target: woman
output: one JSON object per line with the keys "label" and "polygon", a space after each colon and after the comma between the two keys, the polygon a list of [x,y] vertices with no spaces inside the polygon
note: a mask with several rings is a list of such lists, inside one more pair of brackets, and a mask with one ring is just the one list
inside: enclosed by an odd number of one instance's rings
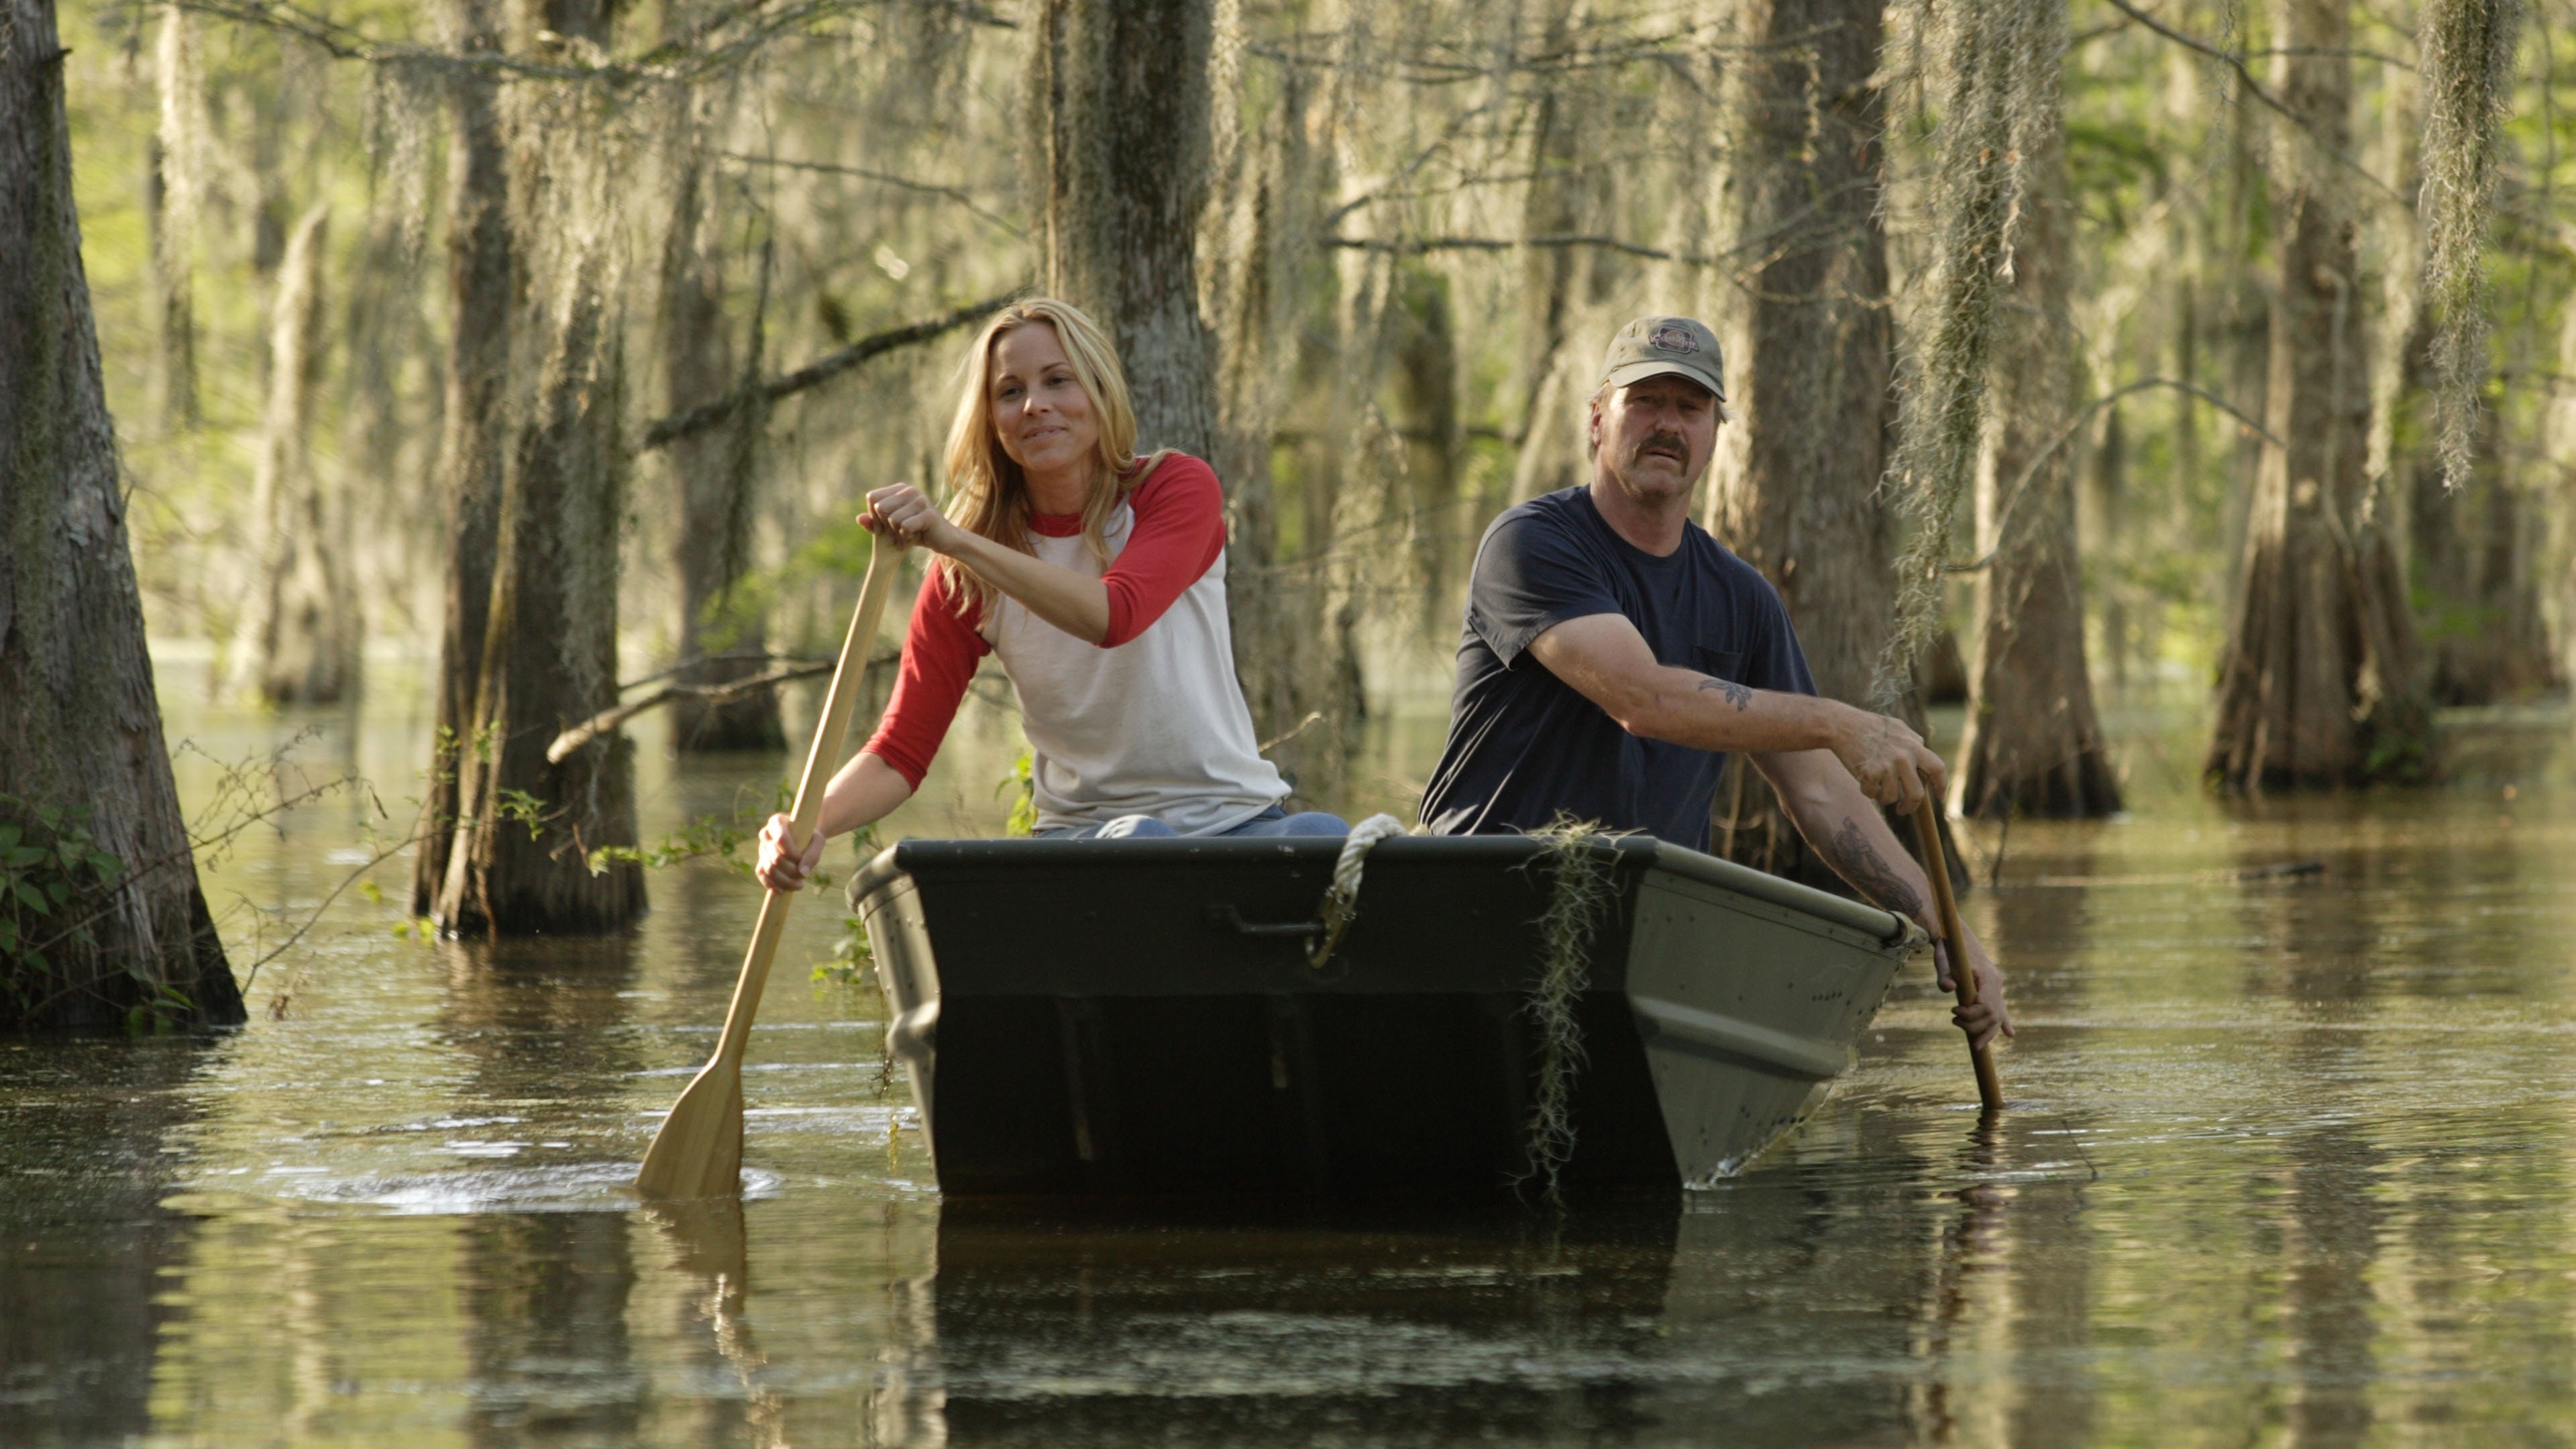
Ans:
{"label": "woman", "polygon": [[1346,835],[1347,824],[1334,815],[1286,812],[1287,783],[1259,753],[1233,665],[1224,587],[1224,530],[1220,484],[1205,461],[1169,450],[1135,458],[1135,423],[1124,376],[1109,341],[1084,313],[1061,301],[1034,298],[1005,308],[984,329],[970,354],[945,460],[953,517],[908,484],[872,490],[863,524],[905,546],[919,544],[939,555],[918,592],[887,713],[872,739],[828,785],[819,829],[798,858],[785,853],[786,815],[773,815],[762,833],[758,876],[774,889],[796,889],[819,862],[825,838],[873,824],[917,790],[983,654],[998,654],[1021,705],[1041,836]]}

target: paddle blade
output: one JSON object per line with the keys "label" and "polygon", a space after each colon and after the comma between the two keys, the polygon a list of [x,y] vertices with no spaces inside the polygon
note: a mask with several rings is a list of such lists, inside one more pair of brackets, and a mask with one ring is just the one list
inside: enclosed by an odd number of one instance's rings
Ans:
{"label": "paddle blade", "polygon": [[731,1196],[739,1192],[743,1142],[742,1084],[738,1064],[720,1055],[696,1076],[675,1103],[645,1157],[634,1182],[639,1192],[654,1198],[686,1199]]}

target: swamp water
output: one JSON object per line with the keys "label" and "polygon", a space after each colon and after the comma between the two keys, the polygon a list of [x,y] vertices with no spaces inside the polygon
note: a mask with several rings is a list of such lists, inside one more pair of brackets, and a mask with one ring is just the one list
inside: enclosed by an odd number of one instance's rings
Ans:
{"label": "swamp water", "polygon": [[[388,860],[257,975],[246,1030],[190,1040],[0,1041],[0,1446],[77,1445],[2232,1444],[2576,1443],[2576,787],[2556,749],[2566,724],[2465,740],[2451,788],[2221,808],[2183,788],[2188,730],[2131,732],[2135,820],[2012,830],[2002,880],[1964,906],[2011,971],[2021,1039],[1999,1059],[2014,1111],[1981,1129],[1962,1047],[1918,966],[1881,1013],[1856,1071],[1797,1135],[1737,1178],[1663,1208],[1221,1221],[1034,1223],[940,1204],[905,1090],[882,1079],[874,993],[803,980],[842,930],[834,896],[802,901],[751,1047],[746,1204],[685,1214],[636,1206],[623,1187],[666,1105],[709,1050],[757,903],[753,886],[711,863],[654,871],[652,915],[626,939],[460,945],[395,935],[409,858]],[[343,793],[235,838],[206,881],[244,967],[372,855],[362,797]],[[292,779],[366,774],[403,830],[423,742],[417,702],[390,701],[362,729],[173,709],[192,810],[215,810],[216,769],[291,741]],[[638,748],[647,837],[764,799],[776,760],[672,761],[650,728]],[[974,710],[899,833],[991,828],[1006,728]],[[2323,874],[2229,879],[2226,873],[2310,859]]]}

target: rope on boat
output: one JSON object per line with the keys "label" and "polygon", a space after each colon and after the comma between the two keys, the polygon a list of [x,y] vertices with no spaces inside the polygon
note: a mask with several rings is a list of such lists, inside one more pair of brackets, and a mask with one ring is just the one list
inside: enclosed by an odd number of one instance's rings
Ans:
{"label": "rope on boat", "polygon": [[1588,963],[1594,939],[1614,897],[1614,868],[1597,846],[1611,834],[1598,824],[1563,818],[1530,834],[1544,841],[1552,878],[1548,906],[1539,919],[1541,971],[1526,1008],[1540,1029],[1540,1057],[1526,1149],[1531,1168],[1518,1180],[1543,1179],[1542,1196],[1552,1207],[1563,1207],[1561,1173],[1576,1148],[1570,1108],[1575,1080],[1588,1059],[1576,1007],[1589,985]]}
{"label": "rope on boat", "polygon": [[1379,840],[1408,833],[1404,823],[1390,814],[1380,813],[1368,817],[1352,829],[1337,860],[1331,882],[1318,909],[1325,931],[1308,947],[1309,966],[1320,970],[1330,959],[1348,925],[1354,920],[1365,858]]}

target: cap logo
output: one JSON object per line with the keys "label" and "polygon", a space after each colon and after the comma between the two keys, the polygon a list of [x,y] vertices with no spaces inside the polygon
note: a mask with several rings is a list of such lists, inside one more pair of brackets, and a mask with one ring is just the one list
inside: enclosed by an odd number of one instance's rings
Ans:
{"label": "cap logo", "polygon": [[1678,326],[1667,324],[1655,328],[1646,339],[1649,345],[1662,352],[1686,355],[1695,353],[1699,348],[1695,340],[1685,329]]}

